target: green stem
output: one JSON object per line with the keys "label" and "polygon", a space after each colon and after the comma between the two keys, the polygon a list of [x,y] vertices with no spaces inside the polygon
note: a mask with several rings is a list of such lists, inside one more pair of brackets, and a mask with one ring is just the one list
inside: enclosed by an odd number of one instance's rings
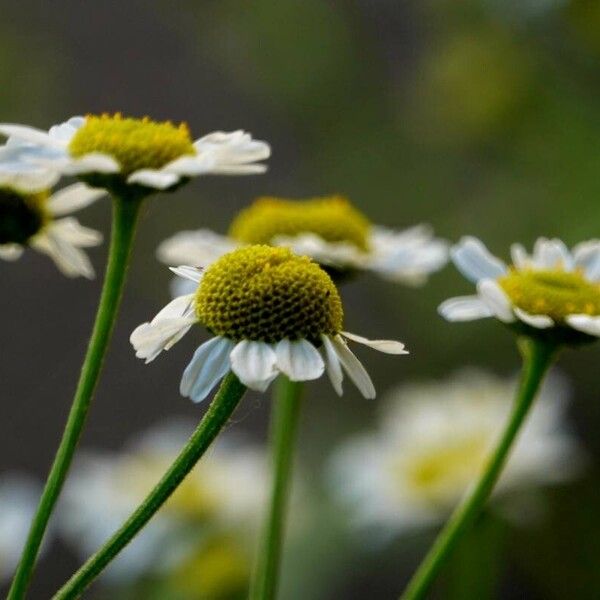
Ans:
{"label": "green stem", "polygon": [[544,376],[552,362],[556,347],[541,340],[527,339],[523,345],[523,369],[519,389],[507,424],[495,450],[489,459],[481,477],[473,489],[452,515],[406,588],[400,600],[419,600],[425,597],[431,585],[459,540],[472,524],[489,498],[506,462],[511,448],[532,404]]}
{"label": "green stem", "polygon": [[93,581],[142,529],[182,482],[200,459],[231,416],[246,391],[246,387],[240,383],[236,376],[230,373],[224,379],[218,392],[205,415],[183,449],[160,481],[121,527],[69,580],[53,597],[53,600],[66,600],[78,598]]}
{"label": "green stem", "polygon": [[294,443],[298,424],[302,383],[292,382],[282,375],[277,387],[272,408],[270,439],[273,478],[269,505],[251,585],[249,600],[272,600],[276,597],[287,504],[291,483]]}
{"label": "green stem", "polygon": [[35,515],[33,519],[26,543],[8,595],[7,600],[23,600],[34,570],[37,556],[50,518],[63,485],[84,426],[90,404],[99,376],[108,344],[111,336],[118,311],[136,229],[137,221],[141,202],[137,200],[115,198],[113,202],[113,219],[110,248],[104,281],[93,330],[90,340],[72,405],[68,417],[60,444],[50,471]]}

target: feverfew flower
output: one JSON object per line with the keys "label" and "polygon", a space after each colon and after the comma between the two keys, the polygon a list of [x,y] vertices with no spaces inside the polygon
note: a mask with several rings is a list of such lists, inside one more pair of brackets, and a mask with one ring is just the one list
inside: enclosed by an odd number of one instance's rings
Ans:
{"label": "feverfew flower", "polygon": [[29,181],[42,176],[45,168],[50,179],[53,173],[61,175],[76,175],[95,186],[108,188],[117,194],[133,187],[143,195],[155,190],[173,189],[180,183],[189,178],[207,174],[241,175],[265,172],[266,167],[258,162],[269,157],[271,148],[265,142],[257,141],[243,131],[211,133],[193,142],[187,124],[174,125],[170,122],[158,122],[148,119],[125,118],[118,113],[114,115],[104,114],[73,117],[66,122],[52,127],[48,132],[24,125],[0,124],[0,133],[9,136],[8,142],[0,151],[0,183],[4,171],[9,178],[21,176]]}
{"label": "feverfew flower", "polygon": [[[508,418],[517,382],[511,379],[502,379],[481,371],[465,370],[444,381],[403,386],[389,393],[378,432],[350,440],[335,454],[332,466],[333,488],[340,501],[349,506],[357,526],[372,526],[389,533],[443,522],[479,475]],[[582,452],[564,424],[565,386],[560,379],[549,379],[517,441],[495,491],[500,496],[568,480],[580,471]]]}
{"label": "feverfew flower", "polygon": [[0,583],[11,577],[19,561],[23,547],[28,534],[31,521],[35,512],[41,491],[37,483],[28,478],[21,475],[14,475],[10,474],[0,477]]}
{"label": "feverfew flower", "polygon": [[414,285],[423,284],[430,273],[441,268],[447,261],[447,244],[434,238],[428,226],[418,226],[401,232],[375,226],[344,197],[331,196],[304,200],[290,200],[268,197],[260,198],[238,214],[231,224],[226,237],[205,229],[181,232],[162,243],[158,250],[158,258],[168,265],[187,264],[206,266],[222,255],[237,247],[252,244],[263,244],[291,247],[297,254],[311,257],[334,275],[342,275],[358,270],[371,270],[390,280]]}
{"label": "feverfew flower", "polygon": [[103,195],[104,191],[87,187],[84,183],[77,183],[52,194],[47,190],[32,192],[10,187],[0,187],[0,258],[6,260],[16,260],[21,256],[25,247],[30,246],[50,256],[62,272],[69,277],[83,276],[89,278],[94,278],[94,270],[83,248],[95,246],[102,242],[102,233],[82,226],[74,217],[58,218],[86,207]]}
{"label": "feverfew flower", "polygon": [[590,341],[600,336],[600,240],[592,240],[578,244],[571,251],[558,239],[539,238],[535,244],[533,254],[529,255],[521,245],[515,243],[511,248],[512,263],[509,267],[501,260],[491,255],[482,242],[475,238],[465,237],[451,251],[452,260],[463,275],[477,285],[477,295],[448,299],[439,308],[439,313],[449,321],[467,321],[492,316],[530,335],[545,335],[566,342]]}
{"label": "feverfew flower", "polygon": [[343,313],[340,296],[330,276],[308,257],[295,256],[289,249],[266,246],[247,246],[222,256],[205,271],[188,266],[172,269],[176,274],[194,281],[197,288],[194,293],[178,297],[161,310],[151,322],[140,325],[131,335],[131,342],[136,351],[136,356],[150,362],[181,339],[196,322],[204,325],[214,336],[198,348],[183,375],[180,387],[182,395],[198,402],[204,399],[229,370],[233,371],[243,384],[254,390],[265,391],[280,372],[295,382],[319,379],[326,369],[336,392],[342,394],[343,368],[366,398],[375,398],[375,389],[367,372],[346,344],[345,338],[390,354],[405,354],[404,345],[398,342],[383,340],[370,341],[359,336],[342,331]]}
{"label": "feverfew flower", "polygon": [[[208,591],[217,585],[221,589],[232,584],[226,580],[233,576],[238,578],[235,585],[247,583],[247,576],[241,577],[240,572],[247,573],[255,534],[268,488],[268,468],[264,452],[238,439],[223,436],[216,442],[148,525],[125,550],[107,572],[107,582],[114,584],[125,584],[154,577],[162,580],[176,574],[182,579],[185,572],[194,564],[199,581],[205,579],[197,590],[212,598]],[[193,425],[183,422],[172,422],[149,431],[120,453],[87,452],[81,456],[66,486],[58,523],[67,540],[86,558],[107,540],[158,482],[175,458],[193,430]]]}

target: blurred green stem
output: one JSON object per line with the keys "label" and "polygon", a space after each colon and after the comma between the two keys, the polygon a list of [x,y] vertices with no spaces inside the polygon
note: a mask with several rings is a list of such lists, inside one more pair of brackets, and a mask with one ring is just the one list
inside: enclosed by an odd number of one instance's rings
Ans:
{"label": "blurred green stem", "polygon": [[480,479],[464,501],[458,506],[441,532],[411,580],[400,600],[419,600],[425,597],[434,580],[459,541],[472,524],[481,511],[492,492],[505,464],[512,446],[534,400],[543,378],[551,364],[556,351],[556,346],[541,340],[529,338],[521,340],[523,367],[520,385],[509,419],[495,450],[489,459]]}
{"label": "blurred green stem", "polygon": [[278,583],[288,498],[291,487],[294,446],[298,424],[302,383],[292,382],[286,377],[282,375],[277,385],[272,407],[270,441],[273,476],[270,499],[250,589],[249,600],[273,600],[276,596]]}
{"label": "blurred green stem", "polygon": [[26,543],[8,595],[7,600],[23,600],[34,570],[37,556],[50,518],[63,485],[85,423],[91,400],[101,371],[104,357],[114,326],[119,307],[135,234],[141,201],[137,199],[125,199],[115,198],[113,202],[113,218],[111,240],[104,282],[94,325],[74,398],[60,444],[50,471],[35,515],[33,519]]}
{"label": "blurred green stem", "polygon": [[246,387],[240,383],[236,376],[230,373],[225,378],[205,415],[183,449],[160,481],[121,527],[69,580],[53,597],[53,600],[77,599],[93,581],[142,529],[173,493],[197,463],[227,422],[245,393]]}

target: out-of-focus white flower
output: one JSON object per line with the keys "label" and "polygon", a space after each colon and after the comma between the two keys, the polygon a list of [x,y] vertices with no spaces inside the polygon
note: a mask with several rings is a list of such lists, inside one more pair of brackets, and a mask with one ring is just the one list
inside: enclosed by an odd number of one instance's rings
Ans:
{"label": "out-of-focus white flower", "polygon": [[11,577],[18,563],[29,530],[30,524],[35,512],[41,491],[40,486],[33,480],[22,475],[12,474],[5,474],[0,477],[0,583]]}
{"label": "out-of-focus white flower", "polygon": [[[240,246],[248,244],[265,244],[290,247],[297,254],[309,256],[330,270],[345,272],[359,270],[369,270],[393,281],[414,285],[424,284],[429,274],[447,264],[447,243],[434,237],[428,226],[418,226],[400,232],[373,225],[342,196],[332,196],[305,200],[288,200],[277,198],[259,198],[235,218],[226,237],[209,230],[183,231],[162,243],[157,252],[159,259],[166,264],[173,266],[184,264],[205,267],[224,254]],[[184,294],[186,289],[176,288]]]}
{"label": "out-of-focus white flower", "polygon": [[[464,370],[445,381],[403,386],[390,393],[377,433],[358,437],[347,442],[332,458],[331,473],[336,496],[351,509],[352,516],[358,526],[372,526],[384,532],[394,533],[443,521],[477,478],[506,423],[516,387],[515,380],[499,378],[476,370]],[[563,482],[573,477],[580,471],[583,454],[577,442],[567,429],[563,419],[566,394],[564,381],[552,376],[544,387],[517,441],[495,491],[501,497],[513,492],[534,491],[538,486]]]}
{"label": "out-of-focus white flower", "polygon": [[81,182],[62,189],[51,195],[48,190],[36,192],[26,192],[18,188],[0,187],[0,259],[11,261],[18,259],[28,245],[50,256],[62,272],[69,277],[83,276],[90,279],[94,277],[94,270],[83,248],[96,246],[102,242],[102,234],[95,230],[84,227],[73,217],[58,218],[86,207],[105,194],[104,190],[90,188]]}
{"label": "out-of-focus white flower", "polygon": [[189,178],[208,174],[241,175],[265,172],[266,166],[259,162],[271,156],[268,143],[252,139],[251,135],[241,130],[229,133],[217,131],[193,141],[186,123],[176,126],[169,122],[156,122],[149,119],[125,118],[118,114],[77,116],[46,131],[23,125],[0,123],[0,133],[8,137],[8,142],[0,150],[0,184],[7,181],[29,186],[50,185],[61,175],[74,175],[86,178],[93,177],[105,187],[139,186],[148,190],[166,190]]}
{"label": "out-of-focus white flower", "polygon": [[477,295],[453,298],[445,301],[439,308],[440,314],[449,321],[466,321],[489,317],[495,317],[504,323],[517,326],[532,335],[541,335],[542,331],[570,340],[591,339],[600,337],[600,240],[592,240],[578,244],[571,252],[559,239],[538,238],[531,256],[519,243],[511,247],[512,265],[508,266],[500,259],[490,254],[482,242],[474,237],[466,237],[451,249],[452,260],[461,273],[477,286]]}
{"label": "out-of-focus white flower", "polygon": [[[237,440],[221,436],[152,520],[122,553],[107,571],[108,580],[118,583],[133,581],[142,576],[158,575],[180,568],[223,537],[241,547],[241,552],[247,552],[260,517],[267,490],[267,466],[263,451]],[[158,482],[184,445],[192,430],[190,424],[178,422],[152,430],[120,454],[86,453],[80,458],[66,487],[59,513],[59,527],[85,559],[105,542],[125,520]]]}

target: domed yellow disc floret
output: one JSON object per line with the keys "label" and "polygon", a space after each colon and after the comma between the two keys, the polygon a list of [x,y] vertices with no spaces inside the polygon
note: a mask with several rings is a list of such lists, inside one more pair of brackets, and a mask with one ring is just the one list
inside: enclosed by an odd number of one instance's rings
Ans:
{"label": "domed yellow disc floret", "polygon": [[569,315],[576,314],[600,315],[600,285],[589,282],[580,271],[569,272],[560,270],[520,270],[511,269],[507,275],[499,279],[498,283],[517,307],[531,314],[541,314],[550,316],[554,321],[560,323]]}
{"label": "domed yellow disc floret", "polygon": [[45,191],[33,194],[20,192],[10,188],[0,187],[0,244],[25,244],[33,236],[38,233],[51,218],[46,206],[49,193]]}
{"label": "domed yellow disc floret", "polygon": [[304,338],[318,343],[321,334],[334,335],[342,329],[343,311],[339,294],[330,277],[312,259],[297,256],[288,249],[265,246],[249,246],[234,251],[222,257],[208,268],[201,281],[196,296],[196,313],[199,321],[215,334],[237,341],[245,339],[274,343],[286,338],[294,340]]}
{"label": "domed yellow disc floret", "polygon": [[70,142],[69,149],[72,156],[79,157],[95,152],[110,154],[120,163],[123,175],[127,175],[139,169],[159,169],[178,157],[195,153],[189,130],[186,124],[174,125],[170,122],[155,122],[146,117],[142,119],[124,118],[118,113],[114,115],[87,116],[85,123],[75,134]]}
{"label": "domed yellow disc floret", "polygon": [[268,197],[259,198],[251,206],[240,212],[230,227],[229,235],[240,242],[248,244],[269,244],[278,236],[294,236],[304,233],[313,233],[330,242],[350,242],[363,251],[368,250],[368,238],[370,227],[368,219],[353,207],[348,200],[340,196],[332,196],[305,200],[291,200]]}

